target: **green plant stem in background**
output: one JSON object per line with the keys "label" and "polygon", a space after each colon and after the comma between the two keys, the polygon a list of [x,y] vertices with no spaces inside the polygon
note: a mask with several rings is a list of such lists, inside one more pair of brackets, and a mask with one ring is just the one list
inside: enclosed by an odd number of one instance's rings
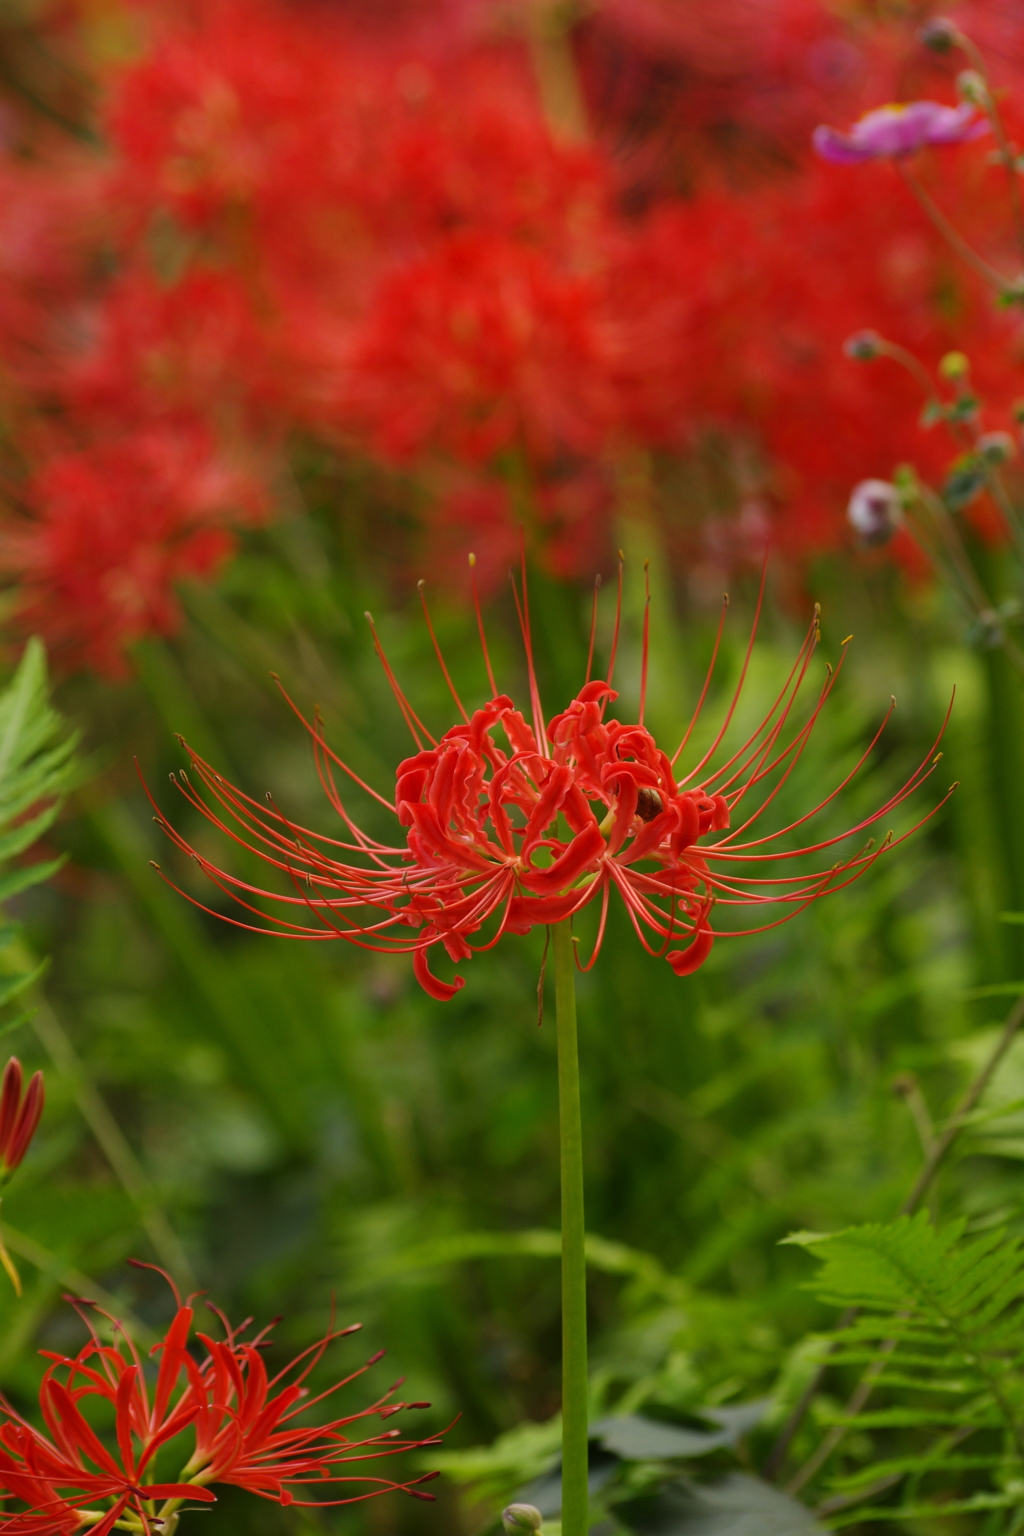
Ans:
{"label": "green plant stem in background", "polygon": [[104,1100],[97,1090],[63,1026],[50,1005],[40,994],[34,998],[32,1022],[36,1034],[57,1068],[73,1085],[75,1099],[82,1116],[127,1194],[138,1210],[141,1224],[152,1244],[159,1263],[185,1288],[195,1286],[195,1276],[181,1243],[160,1206],[144,1170]]}
{"label": "green plant stem in background", "polygon": [[584,1192],[575,985],[575,957],[570,920],[566,920],[552,927],[555,985],[559,1098],[562,1258],[562,1536],[585,1536],[588,1529],[588,1385]]}

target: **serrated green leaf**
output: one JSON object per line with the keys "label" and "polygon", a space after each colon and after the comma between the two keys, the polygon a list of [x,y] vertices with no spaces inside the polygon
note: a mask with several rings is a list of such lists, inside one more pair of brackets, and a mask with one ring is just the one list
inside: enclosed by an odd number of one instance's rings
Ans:
{"label": "serrated green leaf", "polygon": [[823,1263],[819,1288],[836,1304],[867,1309],[839,1338],[833,1359],[878,1371],[878,1383],[903,1399],[893,1405],[864,1409],[851,1419],[839,1411],[832,1422],[862,1430],[1003,1428],[1019,1450],[1019,1423],[1024,1407],[1024,1325],[1024,1258],[1019,1240],[996,1228],[967,1239],[962,1220],[936,1229],[925,1212],[889,1223],[849,1229],[812,1246]]}
{"label": "serrated green leaf", "polygon": [[39,980],[48,968],[50,960],[46,959],[28,972],[7,976],[0,976],[0,1006],[4,1005],[26,990]]}
{"label": "serrated green leaf", "polygon": [[53,823],[59,811],[59,803],[54,803],[35,816],[8,832],[0,835],[0,862],[7,861],[29,848]]}
{"label": "serrated green leaf", "polygon": [[55,859],[8,872],[0,877],[0,904],[27,889],[52,877],[66,863],[66,858],[62,856]]}

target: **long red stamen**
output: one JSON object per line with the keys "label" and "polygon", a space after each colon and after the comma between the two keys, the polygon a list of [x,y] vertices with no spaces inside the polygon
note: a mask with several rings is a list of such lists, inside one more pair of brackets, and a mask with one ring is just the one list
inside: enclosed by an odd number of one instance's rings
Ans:
{"label": "long red stamen", "polygon": [[418,749],[422,750],[424,745],[420,737],[420,733],[433,745],[437,745],[436,740],[416,714],[401,688],[386,656],[379,638],[372,615],[367,611],[365,615],[370,628],[376,653],[384,669],[390,687],[409,728]]}
{"label": "long red stamen", "polygon": [[527,663],[532,720],[539,753],[545,757],[550,756],[534,663],[530,622],[525,547],[525,540],[521,530],[521,564],[522,598],[517,590],[514,577],[511,582]]}
{"label": "long red stamen", "polygon": [[476,557],[474,553],[470,553],[468,557],[470,572],[473,601],[481,647],[485,663],[492,698],[497,697],[498,691],[492,666],[487,643],[476,579]]}
{"label": "long red stamen", "polygon": [[619,641],[621,622],[623,588],[624,554],[620,549],[618,558],[617,589],[615,619],[607,673],[607,680],[610,686],[613,680]]}
{"label": "long red stamen", "polygon": [[595,646],[598,608],[598,599],[601,586],[601,578],[598,573],[594,582],[588,652],[585,677],[585,682],[589,683],[591,679]]}
{"label": "long red stamen", "polygon": [[452,698],[465,723],[469,724],[469,717],[456,690],[441,651],[432,622],[425,596],[425,583],[422,579],[417,583],[424,617],[437,660]]}
{"label": "long red stamen", "polygon": [[[722,725],[712,744],[703,757],[686,777],[679,781],[680,786],[689,782],[699,775],[701,769],[710,761],[721,742],[731,722],[741,696],[749,667],[760,619],[764,593],[764,577],[759,593],[750,635],[738,682]],[[818,611],[816,607],[815,614],[815,624]]]}
{"label": "long red stamen", "polygon": [[699,719],[706,699],[716,664],[724,628],[725,620],[729,605],[729,597],[726,592],[723,597],[719,620],[711,657],[701,692],[695,709],[682,740],[669,761],[673,767],[684,750]]}
{"label": "long red stamen", "polygon": [[648,679],[649,653],[650,591],[649,561],[645,561],[644,567],[645,589],[645,601],[643,619],[642,642],[641,677],[638,722],[642,727],[644,722]]}

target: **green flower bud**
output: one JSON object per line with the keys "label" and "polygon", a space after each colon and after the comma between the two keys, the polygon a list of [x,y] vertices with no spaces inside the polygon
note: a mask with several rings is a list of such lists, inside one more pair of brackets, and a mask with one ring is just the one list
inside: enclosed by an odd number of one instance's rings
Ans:
{"label": "green flower bud", "polygon": [[957,381],[967,377],[970,370],[969,360],[964,353],[957,351],[951,351],[943,356],[938,366],[938,371],[941,378],[948,381]]}
{"label": "green flower bud", "polygon": [[982,76],[976,70],[966,70],[960,72],[957,78],[958,93],[964,101],[978,107],[984,108],[988,104],[989,96],[986,84]]}
{"label": "green flower bud", "polygon": [[1004,431],[993,431],[980,436],[976,445],[978,454],[990,465],[1001,465],[1016,455],[1016,448],[1010,434]]}
{"label": "green flower bud", "polygon": [[852,334],[843,344],[843,351],[846,356],[852,359],[865,361],[876,359],[882,352],[882,340],[878,333],[871,330],[865,330]]}
{"label": "green flower bud", "polygon": [[523,1533],[537,1533],[540,1529],[543,1518],[539,1510],[534,1506],[523,1503],[515,1503],[504,1509],[501,1516],[503,1527],[508,1536],[523,1536]]}
{"label": "green flower bud", "polygon": [[927,47],[938,53],[949,53],[958,43],[959,35],[955,24],[948,19],[939,17],[931,19],[918,31],[919,40]]}

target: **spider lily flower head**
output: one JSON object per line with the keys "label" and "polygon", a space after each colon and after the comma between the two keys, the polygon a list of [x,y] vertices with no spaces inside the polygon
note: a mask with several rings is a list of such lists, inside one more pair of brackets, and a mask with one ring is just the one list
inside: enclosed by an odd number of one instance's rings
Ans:
{"label": "spider lily flower head", "polygon": [[812,134],[813,147],[821,158],[833,164],[858,164],[869,160],[906,157],[929,145],[951,145],[976,139],[989,131],[989,125],[977,116],[974,106],[968,100],[953,108],[927,99],[904,104],[887,104],[866,113],[845,133],[826,125],[819,125]]}
{"label": "spider lily flower head", "polygon": [[[333,1341],[357,1331],[360,1325],[331,1331],[271,1378],[262,1359],[271,1328],[246,1339],[251,1321],[234,1330],[210,1303],[206,1304],[223,1326],[223,1340],[193,1332],[193,1297],[183,1303],[169,1278],[177,1305],[174,1320],[149,1353],[159,1359],[155,1375],[146,1373],[142,1356],[123,1323],[91,1302],[66,1296],[89,1327],[90,1341],[73,1357],[42,1350],[49,1363],[40,1386],[40,1410],[48,1433],[42,1432],[0,1397],[0,1487],[4,1501],[15,1500],[25,1507],[0,1515],[0,1533],[12,1536],[65,1536],[84,1527],[99,1536],[126,1525],[147,1535],[173,1531],[185,1506],[217,1502],[211,1484],[233,1484],[279,1504],[347,1504],[395,1489],[425,1500],[433,1497],[416,1486],[437,1476],[431,1472],[405,1483],[348,1471],[350,1465],[439,1442],[435,1439],[403,1440],[398,1429],[363,1426],[363,1421],[385,1421],[403,1409],[430,1406],[393,1400],[398,1383],[366,1407],[318,1426],[297,1423],[298,1418],[375,1365],[383,1351],[325,1391],[312,1396],[305,1383]],[[154,1466],[162,1448],[187,1430],[193,1436],[194,1450],[174,1481],[157,1477]],[[114,1418],[114,1447],[90,1427],[88,1407],[102,1401]],[[297,1498],[310,1485],[322,1488],[353,1483],[361,1490],[330,1500]],[[104,1343],[91,1314],[105,1319],[113,1342]]]}
{"label": "spider lily flower head", "polygon": [[35,1072],[23,1094],[23,1071],[18,1057],[11,1057],[6,1064],[0,1083],[0,1182],[6,1180],[21,1163],[38,1126],[44,1106],[44,1081],[42,1071]]}
{"label": "spider lily flower head", "polygon": [[[762,831],[756,825],[793,775],[839,671],[830,669],[803,723],[793,717],[819,638],[817,611],[783,686],[748,741],[729,753],[722,745],[743,693],[757,627],[755,620],[737,688],[709,750],[700,755],[687,751],[709,692],[727,607],[724,601],[711,663],[691,723],[670,757],[645,724],[649,602],[644,611],[640,705],[633,723],[609,716],[621,613],[622,565],[615,628],[606,679],[592,678],[597,590],[586,679],[569,706],[547,721],[534,668],[525,577],[516,595],[527,665],[529,717],[496,685],[474,585],[474,602],[492,697],[470,713],[452,683],[424,602],[425,620],[460,720],[437,739],[430,734],[397,682],[374,629],[375,646],[417,749],[398,766],[392,797],[371,788],[328,746],[319,715],[307,722],[321,781],[343,828],[339,839],[298,829],[285,815],[237,790],[188,747],[193,769],[171,777],[193,806],[235,840],[276,867],[292,888],[279,893],[259,889],[196,853],[150,797],[161,828],[241,910],[237,917],[195,903],[238,926],[308,940],[340,938],[369,950],[410,955],[416,977],[432,998],[448,1000],[465,979],[441,980],[430,967],[430,952],[441,949],[457,964],[495,946],[503,936],[570,919],[593,904],[597,913],[595,942],[581,969],[590,969],[601,949],[611,897],[621,898],[640,943],[683,977],[705,963],[717,933],[758,932],[787,920],[814,900],[860,877],[892,840],[865,844],[828,859],[840,843],[863,835],[897,808],[935,770],[937,742],[904,786],[845,832],[805,843],[802,828],[838,796],[866,759],[885,722],[852,771],[786,829]],[[396,816],[397,838],[388,844],[362,831],[339,792],[342,774]],[[760,921],[737,931],[728,919],[738,909],[750,909]],[[818,868],[793,873],[789,864],[816,859]]]}

